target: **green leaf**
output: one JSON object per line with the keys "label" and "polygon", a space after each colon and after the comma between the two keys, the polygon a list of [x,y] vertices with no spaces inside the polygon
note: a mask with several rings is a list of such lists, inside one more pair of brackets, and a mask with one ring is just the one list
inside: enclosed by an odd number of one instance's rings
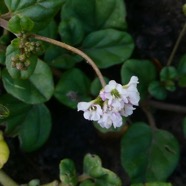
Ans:
{"label": "green leaf", "polygon": [[9,109],[3,105],[1,103],[0,105],[0,119],[3,119],[8,117],[10,113]]}
{"label": "green leaf", "polygon": [[68,0],[62,8],[61,17],[64,20],[68,19],[67,20],[71,17],[74,17],[78,19],[81,23],[86,33],[89,33],[96,30],[108,28],[125,29],[126,29],[126,24],[125,20],[126,14],[125,6],[123,2],[123,0],[88,0],[90,1],[84,0],[79,1],[75,0]]}
{"label": "green leaf", "polygon": [[5,0],[6,5],[13,16],[14,15],[23,15],[28,17],[32,20],[35,22],[34,30],[39,30],[45,27],[50,21],[61,7],[65,0],[54,0],[56,1],[50,0],[27,0]]}
{"label": "green leaf", "polygon": [[49,62],[49,66],[50,65],[57,68],[69,69],[75,66],[75,64],[79,62],[80,60],[81,59],[77,56],[68,54],[69,53],[65,53],[55,58]]}
{"label": "green leaf", "polygon": [[20,54],[20,50],[17,47],[15,43],[18,43],[19,41],[19,39],[14,39],[8,47],[7,46],[6,53],[6,62],[5,60],[6,67],[11,77],[14,78],[28,79],[33,73],[36,67],[37,63],[37,56],[33,55],[29,55],[31,56],[26,60],[28,60],[30,61],[30,65],[27,70],[18,70],[17,68],[13,67],[12,66],[12,57],[16,57],[15,56]]}
{"label": "green leaf", "polygon": [[167,99],[166,98],[167,96],[167,92],[164,86],[158,81],[152,81],[150,84],[148,89],[150,94],[155,98],[161,100]]}
{"label": "green leaf", "polygon": [[5,55],[5,51],[4,50],[0,50],[0,64],[5,65],[5,57],[6,59]]}
{"label": "green leaf", "polygon": [[49,100],[53,94],[54,90],[54,86],[52,74],[50,69],[47,64],[46,64],[40,60],[38,60],[37,65],[34,72],[30,77],[30,78],[26,80],[18,79],[12,79],[11,77],[5,69],[3,71],[2,77],[4,86],[7,92],[22,101],[29,104],[36,104],[45,102]]}
{"label": "green leaf", "polygon": [[94,178],[94,177],[96,178],[104,175],[104,171],[102,169],[102,163],[100,157],[96,155],[88,154],[86,155],[85,156],[83,162],[83,169],[84,173],[85,173],[90,176]]}
{"label": "green leaf", "polygon": [[[38,34],[43,36],[55,39],[57,36],[57,24],[55,20],[53,18],[46,27],[38,32]],[[46,43],[49,45],[52,45],[50,44]]]}
{"label": "green leaf", "polygon": [[177,71],[175,67],[169,66],[170,67],[165,67],[161,70],[160,75],[160,79],[164,84],[165,88],[170,91],[174,91],[176,88],[174,81],[175,81],[178,75]]}
{"label": "green leaf", "polygon": [[81,22],[77,19],[73,17],[71,17],[68,19],[62,20],[60,24],[59,25],[59,33],[61,37],[61,40],[66,43],[70,44],[74,46],[75,45],[77,45],[81,43],[84,37],[84,31],[82,27]]}
{"label": "green leaf", "polygon": [[186,86],[186,54],[182,56],[180,61],[179,62],[177,69],[178,75],[178,82],[179,86],[184,87]]}
{"label": "green leaf", "polygon": [[143,183],[137,184],[133,184],[130,186],[172,186],[172,184],[170,183],[159,182],[155,182],[153,183],[149,183],[141,184]]}
{"label": "green leaf", "polygon": [[164,67],[161,71],[160,73],[160,77],[161,81],[174,80],[177,76],[177,71],[175,67],[169,66],[168,67]]}
{"label": "green leaf", "polygon": [[49,136],[51,129],[51,116],[49,111],[45,105],[43,104],[38,104],[40,105],[35,105],[30,109],[20,127],[19,131],[19,135],[20,145],[23,150],[29,152],[33,151],[39,148],[45,143]]}
{"label": "green leaf", "polygon": [[4,95],[0,97],[0,102],[6,106],[8,108],[9,112],[9,117],[5,118],[2,120],[1,121],[1,125],[3,125],[6,127],[5,130],[6,135],[11,136],[13,137],[17,135],[20,127],[26,116],[28,111],[30,110],[31,106],[31,105],[26,104],[7,94]]}
{"label": "green leaf", "polygon": [[8,10],[6,6],[4,1],[0,1],[0,15],[8,12]]}
{"label": "green leaf", "polygon": [[79,101],[86,101],[90,100],[89,93],[90,85],[90,81],[86,75],[81,71],[78,69],[74,68],[63,73],[63,74],[60,80],[56,86],[55,93],[54,91],[54,96],[62,103],[72,108],[76,109]]}
{"label": "green leaf", "polygon": [[78,180],[75,166],[73,161],[69,159],[63,159],[60,163],[59,167],[60,171],[60,175],[59,176],[61,181],[64,185],[75,186],[77,185]]}
{"label": "green leaf", "polygon": [[86,180],[82,182],[81,182],[79,186],[95,186],[97,185],[93,182],[95,181],[90,180]]}
{"label": "green leaf", "polygon": [[87,154],[84,158],[83,165],[83,169],[85,174],[93,178],[95,183],[95,184],[101,186],[106,186],[104,185],[111,186],[121,186],[121,181],[117,175],[111,171],[102,167],[101,160],[97,155],[95,155]]}
{"label": "green leaf", "polygon": [[128,174],[130,178],[132,183],[137,183],[165,181],[170,175],[176,167],[179,159],[179,145],[176,139],[172,134],[167,131],[161,130],[154,130],[144,123],[137,123],[131,125],[131,126],[124,135],[121,142],[121,155],[122,165]]}
{"label": "green leaf", "polygon": [[[99,79],[97,78],[96,78],[92,81],[90,89],[92,95],[97,96],[98,96],[98,95],[102,88],[102,86]],[[109,79],[105,77],[104,78],[105,82],[108,83],[109,81]]]}
{"label": "green leaf", "polygon": [[11,32],[15,33],[28,32],[32,31],[32,30],[34,26],[34,22],[28,17],[20,15],[16,15],[12,17],[11,18],[8,22],[8,28],[9,28]]}
{"label": "green leaf", "polygon": [[84,40],[82,45],[83,49],[83,51],[89,55],[95,62],[98,66],[100,68],[106,68],[123,62],[130,57],[133,51],[134,45],[132,37],[127,33],[122,31],[118,31],[113,29],[104,29],[106,30],[102,30],[94,32],[93,32],[87,36]]}
{"label": "green leaf", "polygon": [[155,80],[156,76],[156,69],[152,62],[147,60],[142,60],[130,59],[123,63],[121,70],[121,74],[122,84],[127,84],[132,76],[137,76],[139,79],[138,89],[140,93],[141,100],[146,98],[148,94],[148,87],[151,82]]}

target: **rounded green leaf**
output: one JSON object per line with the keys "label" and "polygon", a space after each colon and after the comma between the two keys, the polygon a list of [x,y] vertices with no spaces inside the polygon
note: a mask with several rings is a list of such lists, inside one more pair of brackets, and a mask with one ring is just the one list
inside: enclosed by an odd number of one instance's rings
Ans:
{"label": "rounded green leaf", "polygon": [[84,31],[82,27],[81,22],[77,19],[73,17],[71,17],[68,19],[62,20],[60,24],[59,25],[59,33],[61,37],[61,40],[66,43],[73,45],[77,45],[81,43],[84,37]]}
{"label": "rounded green leaf", "polygon": [[130,57],[133,51],[134,45],[132,37],[127,33],[125,32],[112,29],[104,29],[106,30],[102,30],[90,33],[84,40],[82,45],[84,52],[90,56],[95,62],[99,68],[106,68],[123,62]]}
{"label": "rounded green leaf", "polygon": [[152,62],[148,60],[142,60],[130,59],[123,63],[121,70],[121,74],[122,84],[127,84],[132,76],[137,76],[139,79],[138,89],[139,89],[141,100],[146,98],[148,94],[148,87],[151,82],[155,80],[156,76],[156,69]]}
{"label": "rounded green leaf", "polygon": [[71,18],[69,17],[74,17],[78,19],[81,23],[82,24],[85,31],[86,32],[93,32],[91,31],[96,30],[108,28],[125,29],[126,27],[125,16],[126,18],[126,11],[125,6],[123,2],[123,0],[111,0],[107,1],[103,0],[88,0],[90,1],[84,0],[79,1],[75,0],[68,0],[63,7],[61,14],[61,18],[64,20]]}
{"label": "rounded green leaf", "polygon": [[175,67],[169,66],[168,67],[164,67],[161,71],[160,73],[160,77],[161,81],[165,81],[172,80],[176,79],[177,75],[177,71]]}
{"label": "rounded green leaf", "polygon": [[33,55],[29,55],[31,56],[27,59],[30,61],[30,65],[29,65],[28,69],[24,70],[18,70],[17,68],[13,67],[12,66],[12,57],[14,57],[19,54],[20,54],[20,50],[14,45],[17,45],[18,44],[14,44],[20,41],[18,40],[20,39],[14,39],[11,44],[7,47],[6,52],[6,62],[5,60],[6,67],[9,73],[12,78],[17,78],[26,79],[30,77],[33,73],[36,67],[37,63],[37,56]]}
{"label": "rounded green leaf", "polygon": [[46,0],[42,1],[38,0],[29,0],[31,1],[25,0],[5,0],[5,3],[12,15],[17,15],[26,16],[35,22],[34,30],[40,30],[44,28],[50,21],[60,8],[62,4],[63,4],[65,0],[54,0],[56,1],[50,0]]}
{"label": "rounded green leaf", "polygon": [[49,100],[53,94],[54,90],[54,85],[53,80],[52,73],[50,69],[47,64],[46,64],[40,60],[38,60],[37,65],[33,74],[31,75],[29,79],[25,80],[19,79],[13,79],[5,69],[2,76],[4,86],[7,92],[22,101],[26,103],[33,104],[41,103],[45,102]]}
{"label": "rounded green leaf", "polygon": [[76,109],[79,101],[86,101],[90,100],[89,93],[90,85],[90,81],[86,75],[81,71],[78,69],[74,68],[63,73],[60,80],[56,86],[55,90],[54,95],[60,102],[72,108]]}
{"label": "rounded green leaf", "polygon": [[167,96],[167,92],[164,86],[158,81],[152,81],[150,84],[148,89],[150,94],[155,98],[161,100],[167,99],[166,98]]}
{"label": "rounded green leaf", "polygon": [[28,32],[32,31],[32,30],[34,26],[34,22],[28,17],[19,15],[16,15],[12,17],[11,18],[8,23],[8,28],[9,28],[11,32],[15,33]]}
{"label": "rounded green leaf", "polygon": [[92,178],[96,184],[96,185],[103,186],[107,185],[110,186],[121,186],[121,181],[119,177],[113,172],[110,170],[103,168],[101,164],[101,159],[96,155],[87,154],[84,158],[83,165],[84,165],[83,167],[84,173]]}
{"label": "rounded green leaf", "polygon": [[130,178],[132,183],[139,183],[161,181],[165,181],[170,175],[176,167],[179,159],[179,145],[176,139],[172,134],[167,131],[161,130],[153,130],[147,125],[143,123],[137,123],[131,125],[131,126],[124,135],[121,142],[121,155],[122,165],[128,174]]}
{"label": "rounded green leaf", "polygon": [[5,131],[6,135],[13,137],[17,135],[20,127],[26,116],[28,111],[30,110],[31,106],[31,105],[26,104],[11,96],[7,94],[0,96],[0,102],[3,104],[8,108],[9,112],[9,117],[5,118],[2,120],[1,121],[1,125],[4,125],[5,127]]}
{"label": "rounded green leaf", "polygon": [[51,129],[51,116],[49,111],[45,105],[44,104],[40,104],[38,105],[34,105],[28,112],[21,125],[19,129],[18,136],[19,134],[20,145],[23,150],[29,152],[33,151],[39,148],[45,143],[49,136]]}
{"label": "rounded green leaf", "polygon": [[60,163],[59,167],[60,171],[60,175],[59,176],[61,181],[64,185],[75,186],[77,185],[78,180],[75,166],[73,161],[69,159],[63,159]]}
{"label": "rounded green leaf", "polygon": [[102,164],[101,160],[99,156],[90,154],[86,154],[83,161],[83,169],[84,173],[92,177],[99,177],[103,175],[104,175],[104,173],[102,169]]}

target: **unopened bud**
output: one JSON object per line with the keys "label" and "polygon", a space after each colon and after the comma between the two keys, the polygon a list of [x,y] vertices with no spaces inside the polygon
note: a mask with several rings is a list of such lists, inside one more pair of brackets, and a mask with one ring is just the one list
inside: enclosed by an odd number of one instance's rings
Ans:
{"label": "unopened bud", "polygon": [[11,59],[12,62],[16,62],[17,60],[16,56],[12,56]]}
{"label": "unopened bud", "polygon": [[23,70],[24,68],[24,67],[23,63],[16,63],[16,68],[19,70]]}
{"label": "unopened bud", "polygon": [[19,58],[20,62],[24,62],[26,60],[26,56],[24,54],[21,54],[20,56],[19,54]]}
{"label": "unopened bud", "polygon": [[24,64],[26,68],[27,67],[30,66],[30,61],[28,60],[26,60]]}
{"label": "unopened bud", "polygon": [[15,63],[13,60],[11,64],[14,69],[16,66],[16,61]]}

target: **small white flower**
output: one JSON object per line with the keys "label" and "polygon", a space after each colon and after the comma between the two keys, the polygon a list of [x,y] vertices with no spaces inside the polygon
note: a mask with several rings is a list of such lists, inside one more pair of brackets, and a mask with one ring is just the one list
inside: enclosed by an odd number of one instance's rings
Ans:
{"label": "small white flower", "polygon": [[94,104],[94,99],[93,101],[87,102],[82,102],[78,103],[78,111],[84,111],[84,118],[88,120],[97,121],[99,120],[102,114],[102,110],[100,105],[96,104]]}
{"label": "small white flower", "polygon": [[126,116],[132,115],[134,109],[135,111],[135,108],[130,104],[125,104],[124,108],[120,111],[120,114],[123,116],[128,117]]}
{"label": "small white flower", "polygon": [[[111,105],[115,110],[116,111],[120,110],[124,107],[124,103],[128,101],[126,98],[127,93],[125,89],[121,86],[123,85],[117,83],[113,80],[112,80],[102,89],[104,90],[101,90],[100,94],[99,94],[102,100],[105,101],[107,100],[108,101],[108,105]],[[126,99],[123,99],[124,98]]]}
{"label": "small white flower", "polygon": [[119,127],[122,125],[122,119],[121,115],[118,111],[114,111],[113,107],[108,105],[106,101],[103,106],[103,114],[98,122],[99,123],[101,127],[109,129],[107,128],[110,128],[113,124],[114,128]]}
{"label": "small white flower", "polygon": [[128,84],[122,87],[126,90],[127,94],[128,103],[129,103],[133,105],[136,105],[136,107],[139,103],[140,97],[139,93],[137,89],[137,85],[139,82],[137,77],[136,76],[132,76]]}
{"label": "small white flower", "polygon": [[114,128],[120,127],[122,124],[122,118],[119,112],[115,112],[110,111],[103,113],[103,114],[100,120],[98,120],[98,124],[99,123],[101,127],[109,129],[107,128],[110,128],[113,124]]}

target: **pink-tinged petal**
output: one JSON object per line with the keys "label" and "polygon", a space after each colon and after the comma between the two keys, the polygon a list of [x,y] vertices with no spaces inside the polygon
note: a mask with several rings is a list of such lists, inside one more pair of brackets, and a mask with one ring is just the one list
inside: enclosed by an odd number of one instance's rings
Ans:
{"label": "pink-tinged petal", "polygon": [[114,128],[120,127],[123,123],[122,121],[122,117],[121,117],[120,113],[116,112],[117,113],[112,113],[112,116],[111,114]]}
{"label": "pink-tinged petal", "polygon": [[126,104],[124,108],[124,110],[123,108],[120,112],[121,115],[126,117],[130,115],[132,115],[134,109],[135,111],[135,108],[130,104]]}

